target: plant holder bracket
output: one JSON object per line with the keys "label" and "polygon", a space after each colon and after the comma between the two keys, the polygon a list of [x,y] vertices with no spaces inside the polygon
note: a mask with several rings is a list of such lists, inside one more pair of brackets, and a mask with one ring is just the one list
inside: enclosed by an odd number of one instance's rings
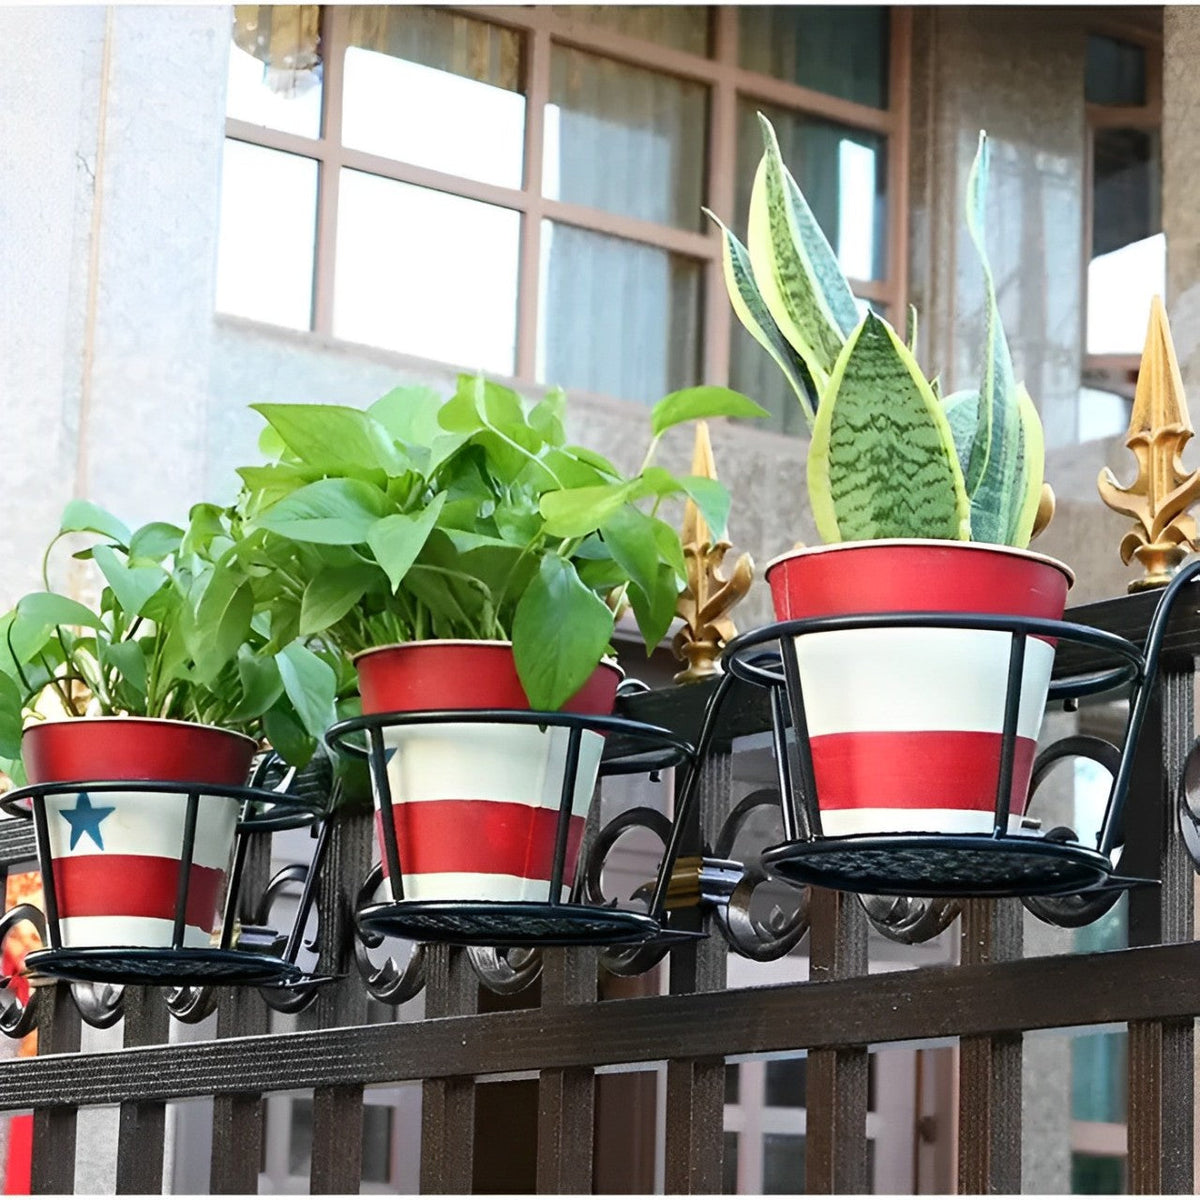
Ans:
{"label": "plant holder bracket", "polygon": [[[724,651],[725,683],[732,678],[770,690],[774,747],[785,841],[764,851],[761,862],[771,876],[798,886],[813,884],[860,894],[930,897],[1074,896],[1158,882],[1118,875],[1111,856],[1121,840],[1122,819],[1135,752],[1147,711],[1170,612],[1181,590],[1200,572],[1199,560],[1185,564],[1159,599],[1143,648],[1114,634],[1072,622],[995,615],[928,612],[883,613],[786,621],[770,624],[734,639]],[[909,627],[1001,631],[1011,638],[992,832],[953,834],[911,832],[824,836],[795,639],[820,632]],[[1051,681],[1047,701],[1069,701],[1128,687],[1129,714],[1100,829],[1092,846],[1063,830],[1047,835],[1009,832],[1010,806],[1026,640],[1033,637],[1085,644],[1118,664]],[[698,754],[704,756],[727,688],[722,686],[712,695]]]}
{"label": "plant holder bracket", "polygon": [[[383,935],[465,946],[535,947],[542,946],[643,944],[687,940],[694,934],[667,928],[664,900],[679,841],[673,835],[659,868],[653,900],[645,911],[585,903],[584,864],[577,863],[574,879],[566,879],[569,823],[576,789],[582,734],[588,730],[606,736],[598,776],[651,773],[687,762],[692,777],[697,771],[694,746],[670,730],[620,717],[528,710],[492,709],[456,709],[374,714],[339,722],[325,734],[329,749],[367,760],[379,821],[384,874],[393,889],[394,900],[360,905],[356,914],[359,936],[376,945]],[[568,743],[558,807],[552,868],[545,901],[433,900],[404,899],[402,891],[402,860],[392,816],[394,803],[386,765],[385,730],[443,723],[467,723],[567,728]],[[563,886],[569,886],[568,899],[561,899]],[[677,814],[672,829],[678,826],[682,814]]]}
{"label": "plant holder bracket", "polygon": [[[257,787],[159,780],[77,780],[34,784],[10,791],[0,798],[0,809],[12,816],[34,820],[38,868],[42,876],[46,947],[26,955],[25,968],[28,974],[81,983],[104,983],[176,987],[250,985],[266,988],[287,987],[321,982],[295,964],[300,939],[297,931],[282,935],[265,927],[239,925],[237,917],[249,837],[309,825],[324,817],[324,802]],[[82,793],[102,795],[109,792],[153,792],[185,796],[187,805],[181,844],[170,947],[122,946],[63,946],[55,868],[50,852],[46,797]],[[199,806],[209,797],[242,800],[223,903],[220,936],[210,948],[183,945]],[[309,906],[301,905],[296,917],[301,929]],[[275,952],[283,942],[284,954]]]}

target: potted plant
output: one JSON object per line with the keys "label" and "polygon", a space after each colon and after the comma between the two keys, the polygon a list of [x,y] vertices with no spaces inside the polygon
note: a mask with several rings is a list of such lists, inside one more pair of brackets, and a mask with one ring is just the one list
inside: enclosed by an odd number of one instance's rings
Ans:
{"label": "potted plant", "polygon": [[[45,823],[62,947],[171,947],[184,843],[187,793],[144,788],[146,781],[243,787],[263,735],[297,766],[307,761],[333,711],[335,671],[311,650],[274,632],[267,612],[255,613],[250,589],[230,588],[221,560],[233,544],[220,509],[208,504],[193,507],[188,530],[157,521],[131,531],[111,514],[85,501],[72,501],[42,559],[44,590],[25,595],[0,621],[0,767],[15,783],[56,784],[44,797]],[[241,801],[222,795],[201,795],[191,853],[184,947],[209,946],[230,858]],[[67,535],[90,542],[73,557],[93,561],[102,581],[96,604],[83,603],[51,588],[48,571],[52,551]],[[89,782],[133,784],[128,790],[58,787]]]}
{"label": "potted plant", "polygon": [[[908,345],[884,318],[860,308],[781,153],[771,123],[760,117],[766,147],[753,185],[747,246],[721,224],[726,284],[735,312],[783,370],[812,428],[806,482],[822,547],[795,550],[773,560],[765,570],[779,620],[888,612],[977,613],[1061,619],[1072,574],[1064,565],[1026,550],[1032,535],[1049,519],[1054,497],[1043,483],[1043,433],[1034,405],[1014,374],[983,241],[989,146],[982,133],[967,185],[967,224],[982,265],[986,299],[986,327],[980,385],[943,397],[915,358],[916,318]],[[879,627],[817,633],[795,638],[824,834],[833,836],[895,831],[992,832],[1011,637],[1007,633],[976,629]],[[1027,640],[1009,829],[1019,830],[1054,653],[1050,640]]]}
{"label": "potted plant", "polygon": [[[630,607],[648,648],[667,634],[685,570],[679,536],[657,513],[669,496],[690,496],[716,530],[724,529],[729,496],[712,480],[672,474],[653,462],[662,435],[680,422],[716,415],[760,415],[759,406],[726,388],[690,388],[662,399],[651,414],[651,441],[639,470],[628,476],[599,454],[567,442],[563,393],[554,389],[531,407],[507,386],[465,374],[448,400],[423,387],[395,389],[364,410],[333,405],[259,405],[270,462],[240,469],[245,486],[235,507],[243,549],[239,559],[277,623],[336,652],[356,669],[364,714],[493,709],[610,714],[621,673],[609,656],[617,612]],[[387,726],[388,776],[406,901],[547,901],[568,731],[562,727],[451,722]],[[584,732],[568,838],[564,890],[570,883],[603,744],[598,732]]]}

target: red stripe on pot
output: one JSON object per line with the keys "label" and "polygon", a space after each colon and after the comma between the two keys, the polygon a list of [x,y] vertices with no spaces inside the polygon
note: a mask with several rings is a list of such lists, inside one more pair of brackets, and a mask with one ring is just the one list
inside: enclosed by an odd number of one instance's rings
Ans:
{"label": "red stripe on pot", "polygon": [[[417,875],[448,872],[510,875],[549,882],[551,877],[558,819],[558,810],[488,800],[441,800],[393,805],[393,818],[403,873]],[[564,879],[568,884],[573,877],[586,818],[574,815],[569,821]],[[387,862],[383,849],[381,816],[375,813],[376,838],[387,875]]]}
{"label": "red stripe on pot", "polygon": [[[99,854],[53,859],[53,866],[56,895],[60,918],[105,916],[139,917],[174,920],[176,908],[176,893],[180,864],[178,860],[138,855]],[[211,933],[214,928],[218,902],[225,875],[223,870],[193,865],[190,870],[186,923]]]}
{"label": "red stripe on pot", "polygon": [[[862,808],[994,810],[1002,737],[991,733],[948,731],[889,731],[823,735],[811,739],[817,793],[821,811]],[[1036,746],[1034,739],[1016,738],[1010,808],[1014,815],[1023,814]]]}

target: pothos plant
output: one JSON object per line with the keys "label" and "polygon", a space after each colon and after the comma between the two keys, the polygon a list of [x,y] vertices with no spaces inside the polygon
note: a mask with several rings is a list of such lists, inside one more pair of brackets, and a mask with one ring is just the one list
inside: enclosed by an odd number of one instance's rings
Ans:
{"label": "pothos plant", "polygon": [[827,542],[888,538],[954,539],[1026,547],[1034,531],[1040,505],[1052,507],[1052,493],[1043,485],[1044,443],[1039,416],[1023,384],[1017,382],[997,306],[994,282],[985,249],[984,222],[989,163],[988,142],[982,131],[967,186],[966,225],[984,271],[986,325],[980,386],[942,397],[937,378],[928,379],[916,360],[916,312],[908,346],[886,320],[868,310],[864,316],[796,181],[784,165],[773,127],[760,113],[765,149],[753,184],[746,246],[710,212],[722,231],[725,280],[733,308],[744,325],[774,358],[795,392],[812,433],[807,470],[809,496],[818,533]]}
{"label": "pothos plant", "polygon": [[709,479],[675,475],[653,462],[663,434],[675,425],[700,417],[762,415],[759,405],[726,388],[700,387],[669,394],[651,412],[649,444],[638,471],[627,476],[605,458],[566,439],[564,394],[555,389],[531,406],[509,388],[477,376],[461,375],[449,400],[426,387],[398,387],[365,409],[321,404],[263,404],[253,406],[268,423],[260,443],[270,461],[240,468],[244,486],[233,509],[237,550],[219,569],[254,587],[257,605],[271,611],[275,627],[337,652],[344,667],[355,653],[374,646],[430,639],[511,640],[517,671],[532,708],[556,710],[578,690],[610,649],[616,615],[628,603],[648,648],[667,633],[685,571],[679,536],[658,512],[671,496],[693,498],[714,531],[724,529],[730,500],[723,486]]}
{"label": "pothos plant", "polygon": [[[221,564],[233,547],[225,511],[210,503],[193,506],[187,529],[157,521],[131,531],[117,518],[90,502],[78,500],[69,503],[41,561],[44,589],[26,595],[0,619],[0,768],[18,783],[24,777],[20,762],[20,736],[27,721],[50,715],[71,717],[124,715],[163,718],[214,725],[264,738],[289,762],[304,766],[333,715],[336,672],[317,653],[293,639],[279,639],[268,612],[255,609],[251,588],[237,586]],[[72,556],[94,562],[102,582],[95,604],[84,603],[50,587],[50,555],[68,535],[91,541]]]}

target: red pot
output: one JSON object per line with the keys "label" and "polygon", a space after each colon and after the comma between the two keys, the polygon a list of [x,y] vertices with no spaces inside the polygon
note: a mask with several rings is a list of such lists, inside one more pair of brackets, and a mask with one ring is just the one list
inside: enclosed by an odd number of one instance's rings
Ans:
{"label": "red pot", "polygon": [[[392,807],[406,900],[547,901],[553,866],[555,839],[569,731],[564,728],[456,722],[384,729]],[[405,644],[369,650],[356,658],[365,713],[491,708],[527,711],[530,707],[517,675],[509,643],[446,640]],[[602,735],[586,730],[582,736],[563,875],[565,896],[573,875],[603,747]],[[614,664],[602,664],[562,710],[593,715],[611,713],[621,672]]]}
{"label": "red pot", "polygon": [[[62,942],[65,947],[163,947],[172,945],[178,879],[183,851],[186,793],[80,789],[44,798],[49,847]],[[231,786],[244,785],[257,746],[253,739],[227,730],[178,721],[122,717],[76,719],[42,723],[26,729],[22,744],[23,760],[31,783],[149,781],[192,782]],[[184,946],[199,947],[210,945],[231,855],[240,800],[202,794],[197,815],[185,919]]]}
{"label": "red pot", "polygon": [[[1011,637],[1002,631],[881,628],[808,634],[795,638],[823,829],[828,836],[900,831],[957,833],[988,832],[993,828]],[[1026,551],[978,543],[901,540],[847,543],[792,552],[768,563],[766,574],[778,620],[910,611],[979,613],[1061,620],[1073,575],[1062,563]],[[1027,643],[1012,788],[1010,830],[1019,830],[1054,657],[1053,641],[1031,637]]]}

